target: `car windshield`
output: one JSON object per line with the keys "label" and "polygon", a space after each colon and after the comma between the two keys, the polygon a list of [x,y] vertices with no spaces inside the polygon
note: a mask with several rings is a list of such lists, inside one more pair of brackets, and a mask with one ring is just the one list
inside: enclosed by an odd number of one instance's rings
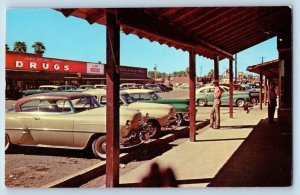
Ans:
{"label": "car windshield", "polygon": [[129,96],[133,99],[135,100],[133,101],[137,101],[152,100],[157,100],[161,98],[162,97],[158,96],[155,92],[151,92],[149,93],[130,93]]}
{"label": "car windshield", "polygon": [[71,101],[75,110],[75,112],[78,112],[86,110],[100,107],[100,105],[97,100],[96,100],[94,96],[89,96],[91,97],[85,97],[72,99]]}
{"label": "car windshield", "polygon": [[14,112],[14,108],[15,104],[11,104],[6,110],[6,112]]}
{"label": "car windshield", "polygon": [[122,94],[121,96],[124,101],[128,104],[130,104],[134,102],[136,102],[136,100],[128,94]]}
{"label": "car windshield", "polygon": [[158,93],[152,92],[150,93],[149,94],[149,95],[152,101],[153,100],[157,100],[162,98],[157,94]]}
{"label": "car windshield", "polygon": [[38,89],[43,90],[51,90],[49,91],[56,89],[55,87],[41,87]]}

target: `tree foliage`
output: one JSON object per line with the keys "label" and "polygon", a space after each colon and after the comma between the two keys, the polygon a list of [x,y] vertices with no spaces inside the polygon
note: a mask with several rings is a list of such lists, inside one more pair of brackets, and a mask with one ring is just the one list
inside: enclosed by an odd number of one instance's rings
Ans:
{"label": "tree foliage", "polygon": [[14,47],[13,51],[17,52],[26,53],[27,51],[27,46],[25,42],[17,41],[14,43]]}
{"label": "tree foliage", "polygon": [[6,49],[6,51],[9,51],[10,49],[8,45],[6,44],[5,43]]}
{"label": "tree foliage", "polygon": [[44,54],[44,53],[46,49],[43,43],[41,42],[35,42],[32,46],[33,49],[34,47],[34,53],[36,54],[40,54],[40,55]]}

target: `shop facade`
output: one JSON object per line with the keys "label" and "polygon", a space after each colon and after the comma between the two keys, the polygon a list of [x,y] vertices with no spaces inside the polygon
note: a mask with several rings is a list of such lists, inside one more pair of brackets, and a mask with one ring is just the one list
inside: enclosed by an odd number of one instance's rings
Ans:
{"label": "shop facade", "polygon": [[[93,85],[96,84],[106,84],[105,71],[105,64],[87,62],[52,58],[43,57],[43,56],[35,54],[6,51],[6,97],[12,97],[19,91],[27,89],[33,89],[37,88],[41,85],[73,85],[77,86],[87,84]],[[131,83],[146,84],[152,81],[147,76],[147,68],[142,68],[126,66],[120,66],[119,70],[121,78],[121,83],[129,82]]]}

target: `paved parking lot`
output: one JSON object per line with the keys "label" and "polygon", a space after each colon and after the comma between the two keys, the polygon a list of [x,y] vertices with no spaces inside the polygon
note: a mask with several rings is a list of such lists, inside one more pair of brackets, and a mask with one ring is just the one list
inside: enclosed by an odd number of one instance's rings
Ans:
{"label": "paved parking lot", "polygon": [[[94,158],[88,151],[80,151],[57,149],[44,148],[26,147],[17,147],[13,153],[5,155],[5,184],[9,187],[39,187],[46,184],[84,169],[88,167],[96,165],[100,161]],[[143,158],[127,163],[126,166],[121,169],[120,174],[124,174],[157,156],[158,156],[176,146],[171,146],[167,143],[163,144],[159,144],[151,144],[146,147],[147,158]],[[166,93],[160,93],[159,95],[166,98],[188,98],[188,90],[176,90]],[[197,121],[203,121],[209,118],[211,107],[197,107],[197,113],[196,117]],[[221,107],[221,120],[227,119],[229,110],[228,107]],[[188,139],[186,136],[175,140],[177,146],[179,145]],[[177,131],[167,131],[161,136],[166,136],[174,134]],[[244,112],[241,108],[233,108],[236,114]],[[6,108],[15,102],[12,100],[6,100]],[[101,183],[105,182],[105,176],[102,176],[102,180],[100,176]],[[83,185],[83,187],[92,185],[93,181],[89,184]],[[129,150],[124,152],[130,152]],[[93,182],[98,182],[99,180]]]}

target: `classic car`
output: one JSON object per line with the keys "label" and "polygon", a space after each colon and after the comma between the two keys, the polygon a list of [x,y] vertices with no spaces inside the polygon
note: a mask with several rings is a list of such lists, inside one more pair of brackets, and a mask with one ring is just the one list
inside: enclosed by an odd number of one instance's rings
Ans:
{"label": "classic car", "polygon": [[189,84],[188,83],[184,83],[180,85],[179,84],[178,88],[185,89],[189,89]]}
{"label": "classic car", "polygon": [[126,93],[130,95],[130,97],[139,102],[145,102],[161,104],[167,104],[171,105],[175,108],[178,121],[179,124],[185,124],[188,120],[189,122],[189,99],[183,99],[161,98],[154,90],[146,89],[132,89],[128,90],[123,90],[123,93]]}
{"label": "classic car", "polygon": [[166,92],[172,91],[174,89],[171,87],[160,83],[156,85],[160,87],[161,91]]}
{"label": "classic car", "polygon": [[[120,107],[124,109],[133,109],[138,110],[142,113],[144,117],[144,121],[146,121],[149,126],[150,130],[150,138],[157,138],[162,130],[166,130],[171,128],[173,129],[179,126],[179,122],[176,116],[176,112],[174,108],[170,105],[164,105],[155,103],[151,103],[137,102],[126,92],[129,90],[120,90]],[[84,92],[95,96],[98,100],[101,105],[106,105],[106,90],[100,89],[91,89]],[[132,90],[138,90],[136,89],[129,89]]]}
{"label": "classic car", "polygon": [[104,84],[96,84],[95,83],[94,88],[99,89],[106,89],[106,85]]}
{"label": "classic car", "polygon": [[29,89],[22,91],[22,96],[32,95],[34,94],[45,93],[50,92],[58,88],[60,86],[54,85],[42,85],[37,89]]}
{"label": "classic car", "polygon": [[[17,100],[11,108],[7,110],[5,117],[5,151],[7,152],[15,145],[26,145],[47,147],[77,149],[91,149],[96,158],[106,159],[106,108],[100,105],[97,101],[94,96],[88,94],[71,92],[65,92],[63,93],[45,93],[28,96]],[[141,112],[134,110],[120,109],[120,148],[126,148],[138,145],[149,139],[149,127],[143,120]]]}
{"label": "classic car", "polygon": [[[198,106],[200,106],[213,105],[214,99],[214,94],[213,96],[214,91],[214,87],[212,86],[206,86],[196,90],[196,102]],[[233,94],[233,104],[239,107],[243,107],[245,103],[250,101],[250,93],[248,92],[244,92],[234,91]],[[229,105],[229,88],[225,86],[220,86],[224,91],[221,98],[221,105]]]}
{"label": "classic car", "polygon": [[82,90],[93,89],[94,87],[94,85],[81,85],[77,88],[80,90]]}
{"label": "classic car", "polygon": [[[252,104],[257,104],[259,101],[259,88],[258,90],[254,88],[253,88],[248,84],[233,84],[233,90],[236,91],[242,91],[249,92],[250,96],[250,100]],[[262,91],[262,96],[264,95],[264,91]],[[229,84],[224,85],[228,87],[229,87]]]}
{"label": "classic car", "polygon": [[55,92],[67,92],[76,91],[77,89],[77,87],[72,85],[62,85],[60,86],[54,90],[52,91]]}
{"label": "classic car", "polygon": [[163,91],[161,89],[157,84],[146,84],[145,87],[146,89],[150,89],[153,90],[158,93]]}
{"label": "classic car", "polygon": [[120,89],[131,89],[144,88],[144,85],[140,84],[132,83],[124,83],[120,84]]}

